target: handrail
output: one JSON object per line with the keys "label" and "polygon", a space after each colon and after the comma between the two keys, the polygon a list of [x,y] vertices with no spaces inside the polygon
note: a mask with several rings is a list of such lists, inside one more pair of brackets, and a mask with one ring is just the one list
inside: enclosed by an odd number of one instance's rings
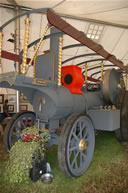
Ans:
{"label": "handrail", "polygon": [[[98,72],[92,73],[90,77],[92,77],[97,74],[101,73],[101,71],[96,71]],[[103,70],[104,73],[106,70]]]}
{"label": "handrail", "polygon": [[1,26],[0,25],[0,30],[1,32],[3,28],[4,28],[9,24],[17,19],[26,15],[29,15],[34,13],[43,12],[41,11],[46,12],[48,8],[38,8],[40,9],[36,9],[30,10],[26,12],[19,14],[19,15],[14,17],[6,22]]}
{"label": "handrail", "polygon": [[76,64],[76,66],[80,66],[80,65],[92,62],[99,61],[104,61],[108,60],[103,58],[99,58],[97,59],[87,60],[83,62]]}
{"label": "handrail", "polygon": [[[61,35],[65,34],[62,32],[58,32],[56,33],[50,34],[45,36],[44,39],[45,40],[55,35],[61,34],[59,35],[63,34]],[[41,38],[39,38],[35,40],[28,45],[28,49],[29,48],[35,45],[39,42]],[[20,53],[20,58],[22,58],[23,52],[23,48]]]}
{"label": "handrail", "polygon": [[89,54],[84,54],[75,56],[68,59],[62,62],[62,64],[63,64],[70,61],[71,60],[76,59],[81,57],[90,56],[98,56],[98,54],[96,53],[87,53]]}

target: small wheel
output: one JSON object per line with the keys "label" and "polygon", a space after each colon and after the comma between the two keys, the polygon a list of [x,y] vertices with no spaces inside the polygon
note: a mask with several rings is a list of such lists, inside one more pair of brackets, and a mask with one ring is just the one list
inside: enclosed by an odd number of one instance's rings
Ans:
{"label": "small wheel", "polygon": [[26,128],[26,127],[30,127],[34,125],[35,119],[35,113],[30,111],[26,111],[28,112],[22,112],[18,113],[12,117],[5,128],[3,140],[4,146],[7,152],[10,149],[13,144],[21,138],[21,134],[22,130]]}
{"label": "small wheel", "polygon": [[117,139],[121,142],[128,142],[128,91],[124,91],[126,92],[124,93],[122,99],[121,97],[120,112],[120,128],[115,131]]}
{"label": "small wheel", "polygon": [[93,156],[95,143],[95,137],[93,125],[91,120],[87,115],[83,114],[73,114],[73,115],[69,117],[65,123],[61,132],[59,140],[58,153],[58,157],[59,165],[61,169],[66,176],[73,177],[77,177],[83,175],[88,168],[91,162]]}

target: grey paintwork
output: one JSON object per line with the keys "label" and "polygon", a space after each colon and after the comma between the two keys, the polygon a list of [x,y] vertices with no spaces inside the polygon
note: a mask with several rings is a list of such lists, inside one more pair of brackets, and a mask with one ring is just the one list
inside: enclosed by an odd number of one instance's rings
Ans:
{"label": "grey paintwork", "polygon": [[88,113],[92,119],[93,120],[94,128],[98,130],[113,131],[120,127],[120,110],[118,109],[110,110],[112,109],[90,109]]}
{"label": "grey paintwork", "polygon": [[[51,121],[55,120],[56,124],[56,127],[60,126],[59,125],[59,121],[56,121],[65,118],[74,113],[88,113],[89,109],[91,108],[98,107],[102,105],[110,104],[111,103],[107,103],[104,99],[102,90],[90,92],[84,91],[86,92],[82,95],[77,94],[73,94],[65,87],[64,86],[58,87],[55,82],[51,81],[47,81],[47,86],[42,86],[34,84],[33,83],[33,78],[27,77],[23,75],[19,75],[14,72],[15,73],[11,73],[3,74],[0,77],[0,86],[3,87],[8,88],[12,88],[20,91],[23,92],[33,106],[37,119],[39,118],[42,123],[47,123]],[[8,79],[6,78],[8,74]],[[52,124],[49,125],[52,127]],[[15,81],[14,77],[16,77]],[[97,121],[99,121],[98,118]],[[12,84],[14,85],[9,85]],[[44,103],[42,102],[45,101]]]}
{"label": "grey paintwork", "polygon": [[[54,53],[49,53],[47,54],[41,55],[37,57],[36,62],[35,77],[38,78],[42,79],[43,76],[43,79],[47,80],[51,80],[54,81],[53,72],[55,64],[55,58]],[[44,61],[46,62],[42,64],[42,61]]]}

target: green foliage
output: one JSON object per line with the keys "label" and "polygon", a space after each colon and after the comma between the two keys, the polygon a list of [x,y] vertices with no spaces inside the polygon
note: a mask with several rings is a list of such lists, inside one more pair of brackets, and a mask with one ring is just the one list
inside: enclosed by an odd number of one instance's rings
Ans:
{"label": "green foliage", "polygon": [[13,145],[9,153],[9,160],[7,163],[7,165],[5,175],[9,182],[14,183],[19,183],[24,182],[24,183],[29,181],[30,169],[32,168],[32,164],[34,160],[38,158],[39,155],[44,156],[45,147],[45,143],[46,143],[49,137],[49,134],[47,130],[45,129],[39,134],[40,131],[35,126],[33,127],[24,129],[22,133],[22,139],[24,139],[24,136],[31,134],[35,135],[34,136],[31,140],[32,141],[27,141],[19,140]]}

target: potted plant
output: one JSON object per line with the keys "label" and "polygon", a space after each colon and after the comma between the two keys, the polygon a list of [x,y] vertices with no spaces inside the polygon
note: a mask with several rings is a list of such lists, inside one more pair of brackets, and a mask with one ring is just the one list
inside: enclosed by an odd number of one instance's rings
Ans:
{"label": "potted plant", "polygon": [[47,129],[43,129],[41,130],[33,126],[34,127],[29,127],[23,130],[22,132],[21,139],[16,142],[12,147],[9,153],[9,159],[7,164],[7,168],[6,175],[8,178],[9,182],[15,183],[16,182],[20,183],[23,182],[28,182],[30,178],[34,181],[38,180],[42,174],[46,172],[46,162],[45,147],[45,143],[47,142],[50,137],[49,133]]}

